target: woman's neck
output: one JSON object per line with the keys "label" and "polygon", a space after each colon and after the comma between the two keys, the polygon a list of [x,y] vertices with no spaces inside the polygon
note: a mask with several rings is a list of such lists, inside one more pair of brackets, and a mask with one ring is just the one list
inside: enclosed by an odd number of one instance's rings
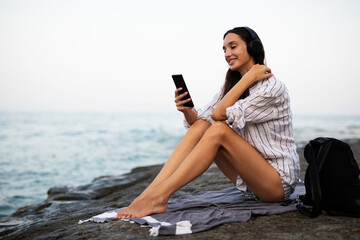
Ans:
{"label": "woman's neck", "polygon": [[251,59],[248,63],[243,66],[239,71],[243,77],[255,64],[253,59]]}

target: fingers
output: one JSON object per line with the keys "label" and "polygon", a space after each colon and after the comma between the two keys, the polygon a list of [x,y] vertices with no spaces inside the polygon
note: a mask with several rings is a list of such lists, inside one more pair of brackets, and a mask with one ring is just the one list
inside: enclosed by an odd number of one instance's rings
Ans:
{"label": "fingers", "polygon": [[188,110],[193,108],[185,106],[184,107],[184,103],[185,105],[186,103],[191,101],[191,98],[188,98],[188,99],[176,102],[176,106],[178,111],[183,111]]}
{"label": "fingers", "polygon": [[268,78],[272,76],[274,76],[273,75],[270,68],[269,67],[265,65],[255,64],[251,69],[257,81],[258,80],[265,78]]}
{"label": "fingers", "polygon": [[181,100],[181,98],[179,99],[177,99],[174,101],[176,105],[176,107],[178,107],[182,106],[186,103],[191,101],[191,98],[188,98],[184,100]]}
{"label": "fingers", "polygon": [[260,72],[267,73],[271,73],[271,70],[268,66],[259,64],[254,64],[256,65],[252,66]]}
{"label": "fingers", "polygon": [[179,94],[179,93],[182,89],[183,88],[179,88],[175,90],[175,99]]}
{"label": "fingers", "polygon": [[175,103],[180,102],[182,98],[186,96],[187,94],[188,96],[188,92],[185,92],[185,93],[178,95],[175,97]]}
{"label": "fingers", "polygon": [[272,73],[270,68],[266,66],[264,76],[265,78],[269,78],[269,77],[273,76],[273,73]]}
{"label": "fingers", "polygon": [[266,73],[265,74],[265,78],[269,78],[274,75],[275,74],[273,74],[270,72]]}
{"label": "fingers", "polygon": [[184,104],[191,101],[191,98],[190,98],[183,100],[182,99],[189,94],[187,92],[180,94],[179,93],[182,89],[183,88],[179,88],[175,90],[175,99],[174,101],[176,105],[178,111],[183,111],[191,109],[191,107],[185,107]]}

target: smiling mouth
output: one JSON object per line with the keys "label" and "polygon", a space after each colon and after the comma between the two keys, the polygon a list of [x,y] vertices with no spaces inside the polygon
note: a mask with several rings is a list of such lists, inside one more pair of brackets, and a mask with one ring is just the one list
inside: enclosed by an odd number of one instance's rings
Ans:
{"label": "smiling mouth", "polygon": [[229,59],[228,62],[229,65],[232,65],[236,59]]}

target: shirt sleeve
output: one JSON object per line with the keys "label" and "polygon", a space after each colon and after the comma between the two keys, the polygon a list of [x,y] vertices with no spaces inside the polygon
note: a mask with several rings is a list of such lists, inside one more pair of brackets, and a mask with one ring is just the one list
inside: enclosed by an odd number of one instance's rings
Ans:
{"label": "shirt sleeve", "polygon": [[[211,123],[215,122],[214,121],[211,117],[212,114],[220,100],[222,95],[223,90],[223,86],[220,91],[213,97],[211,101],[202,108],[194,107],[195,111],[199,114],[197,116],[197,120],[199,119],[207,121]],[[190,128],[190,126],[184,118],[184,125],[186,129]]]}
{"label": "shirt sleeve", "polygon": [[246,123],[252,123],[250,124],[265,122],[272,119],[278,117],[276,113],[276,107],[281,104],[284,100],[284,94],[286,90],[285,85],[281,82],[275,79],[275,77],[270,77],[272,78],[264,79],[258,82],[253,91],[250,91],[250,95],[244,99],[240,99],[233,105],[227,108],[226,111],[227,120],[229,124],[238,128],[241,129],[245,126]]}

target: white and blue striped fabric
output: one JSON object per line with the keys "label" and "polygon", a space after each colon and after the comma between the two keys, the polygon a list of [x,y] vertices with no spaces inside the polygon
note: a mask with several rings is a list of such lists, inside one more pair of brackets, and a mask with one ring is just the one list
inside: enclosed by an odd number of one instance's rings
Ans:
{"label": "white and blue striped fabric", "polygon": [[[195,195],[189,195],[168,202],[168,210],[165,213],[155,214],[141,218],[135,218],[125,219],[125,221],[130,221],[146,227],[150,227],[150,236],[165,235],[176,235],[189,234],[204,231],[225,223],[236,222],[243,222],[247,221],[254,215],[267,215],[278,214],[291,211],[296,211],[295,203],[284,206],[279,203],[266,203],[255,200],[246,200],[242,192],[235,187],[224,189],[225,190],[207,192]],[[116,209],[93,217],[86,220],[80,220],[79,224],[91,221],[95,222],[120,221],[114,218],[120,209]],[[297,195],[305,194],[305,188],[303,184],[298,184],[295,189],[295,192],[291,195],[290,199],[295,199]]]}

